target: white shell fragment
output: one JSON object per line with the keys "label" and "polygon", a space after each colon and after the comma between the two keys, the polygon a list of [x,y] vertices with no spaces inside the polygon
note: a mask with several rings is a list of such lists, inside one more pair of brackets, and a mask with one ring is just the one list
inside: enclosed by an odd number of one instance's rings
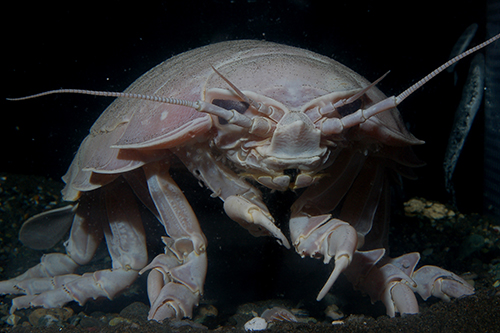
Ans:
{"label": "white shell fragment", "polygon": [[273,307],[272,309],[268,309],[264,311],[261,315],[267,322],[278,321],[298,322],[297,318],[289,311],[283,308],[279,307]]}
{"label": "white shell fragment", "polygon": [[267,329],[267,322],[264,318],[260,317],[255,317],[245,323],[244,327],[245,329],[245,331],[259,331]]}

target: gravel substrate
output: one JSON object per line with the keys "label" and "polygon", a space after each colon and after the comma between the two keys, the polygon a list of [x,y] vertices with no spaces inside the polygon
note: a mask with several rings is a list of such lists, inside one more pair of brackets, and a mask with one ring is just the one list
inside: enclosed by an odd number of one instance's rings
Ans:
{"label": "gravel substrate", "polygon": [[[218,206],[210,202],[194,206],[209,241],[209,269],[204,297],[192,320],[156,322],[148,322],[146,318],[149,307],[145,291],[145,277],[141,277],[132,287],[114,300],[89,301],[82,308],[73,302],[61,309],[24,309],[9,315],[11,296],[0,296],[0,332],[9,332],[152,332],[241,331],[245,322],[269,308],[279,306],[287,309],[297,316],[299,323],[285,323],[273,322],[267,329],[272,332],[464,332],[495,332],[500,324],[500,255],[499,226],[493,221],[478,215],[465,216],[442,204],[416,198],[405,203],[405,210],[395,211],[391,233],[391,257],[418,250],[422,255],[421,264],[436,265],[451,270],[475,283],[476,295],[446,303],[438,300],[420,301],[421,314],[392,318],[385,317],[383,306],[379,303],[372,306],[366,297],[355,291],[342,279],[332,290],[333,294],[320,303],[313,301],[316,293],[330,268],[315,260],[304,261],[281,248],[270,239],[249,237],[223,218]],[[37,263],[42,253],[23,246],[17,239],[19,229],[25,219],[39,212],[60,206],[60,191],[63,183],[40,177],[0,174],[0,281],[15,276]],[[104,247],[86,270],[94,270],[110,265]],[[332,325],[333,318],[325,316],[325,309],[333,304],[340,318]],[[316,274],[312,275],[301,265],[318,267]],[[47,252],[64,252],[61,241],[56,247]],[[204,220],[218,220],[214,229]],[[200,190],[196,195],[185,195],[198,197],[206,192]],[[149,229],[156,237],[157,229]]]}

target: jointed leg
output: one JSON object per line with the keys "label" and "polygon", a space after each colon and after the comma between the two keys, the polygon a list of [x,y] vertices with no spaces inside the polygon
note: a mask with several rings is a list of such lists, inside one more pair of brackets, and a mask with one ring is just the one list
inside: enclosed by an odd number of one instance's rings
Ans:
{"label": "jointed leg", "polygon": [[[69,239],[65,244],[68,254],[50,254],[42,258],[42,262],[25,273],[26,279],[16,280],[17,293],[24,293],[28,295],[14,299],[12,310],[31,306],[58,307],[74,300],[82,304],[91,298],[106,297],[112,298],[119,292],[127,288],[138,277],[138,272],[147,262],[147,255],[144,231],[138,210],[135,204],[135,198],[128,186],[119,181],[105,188],[104,201],[96,190],[96,197],[86,196],[81,200],[75,216]],[[86,264],[93,256],[102,238],[103,232],[106,237],[109,251],[113,261],[113,269],[102,270],[81,275],[71,274],[80,264]],[[109,224],[101,213],[107,212]],[[105,206],[98,203],[105,202]],[[2,292],[7,293],[4,288]]]}
{"label": "jointed leg", "polygon": [[171,317],[183,318],[192,316],[192,308],[197,305],[202,292],[207,269],[206,240],[200,228],[197,218],[182,192],[170,176],[168,164],[157,162],[144,167],[150,194],[169,237],[164,237],[165,249],[165,254],[160,254],[140,272],[152,269],[148,277],[148,293],[151,305],[151,309],[148,318],[159,321]]}
{"label": "jointed leg", "polygon": [[262,195],[259,190],[248,183],[222,163],[215,158],[205,143],[184,148],[176,152],[176,154],[193,174],[209,188],[215,193],[213,195],[218,197],[224,201],[224,208],[227,215],[246,229],[254,236],[272,236],[276,238],[278,242],[288,248],[290,248],[288,241],[281,231],[274,223],[274,219],[268,210],[262,199]]}

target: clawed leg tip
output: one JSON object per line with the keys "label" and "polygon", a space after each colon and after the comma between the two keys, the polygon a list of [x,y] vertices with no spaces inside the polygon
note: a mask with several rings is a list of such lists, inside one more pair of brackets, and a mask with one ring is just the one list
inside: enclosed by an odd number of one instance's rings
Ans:
{"label": "clawed leg tip", "polygon": [[318,295],[316,299],[316,301],[320,301],[325,297],[328,292],[329,291],[323,292],[323,289]]}
{"label": "clawed leg tip", "polygon": [[277,242],[281,245],[285,247],[286,249],[290,249],[291,247],[287,239],[285,238],[277,238]]}
{"label": "clawed leg tip", "polygon": [[341,273],[347,268],[350,263],[350,258],[347,256],[343,255],[336,259],[335,263],[335,267],[331,274],[330,275],[327,281],[319,293],[316,299],[317,301],[321,301],[326,295],[329,291]]}

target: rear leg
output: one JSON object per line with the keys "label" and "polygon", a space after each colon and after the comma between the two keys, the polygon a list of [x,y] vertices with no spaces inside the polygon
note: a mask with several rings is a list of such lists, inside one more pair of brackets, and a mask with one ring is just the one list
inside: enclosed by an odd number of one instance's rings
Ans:
{"label": "rear leg", "polygon": [[[102,223],[100,219],[104,206],[95,204],[99,201],[98,190],[82,197],[75,209],[65,209],[66,219],[73,219],[69,238],[64,244],[66,248],[66,254],[60,253],[52,253],[43,255],[40,263],[15,278],[0,282],[0,294],[24,294],[29,296],[20,297],[13,300],[13,307],[11,311],[21,308],[29,307],[29,303],[37,294],[60,287],[64,283],[72,280],[79,275],[72,274],[79,266],[87,264],[92,258],[103,237]],[[61,218],[62,209],[46,212],[34,218],[40,217],[50,221],[52,213],[57,218]],[[23,232],[30,234],[30,238],[46,236],[38,230],[38,235],[32,235],[31,229]],[[46,228],[42,232],[51,233],[50,228]],[[41,225],[40,221],[36,221],[30,225],[36,224]],[[33,222],[32,218],[28,221]]]}
{"label": "rear leg", "polygon": [[[90,298],[106,297],[113,298],[116,294],[129,286],[138,277],[138,272],[147,262],[147,256],[144,231],[137,207],[135,203],[135,198],[128,186],[122,182],[118,181],[105,189],[103,201],[100,195],[88,200],[83,198],[77,210],[69,239],[66,243],[67,254],[51,254],[44,257],[41,263],[24,274],[26,278],[21,281],[17,280],[14,286],[18,292],[27,294],[14,299],[11,311],[32,306],[59,307],[73,300],[83,304]],[[81,275],[71,274],[80,265],[88,263],[93,256],[104,233],[113,264],[112,269],[102,270]],[[109,223],[106,221],[103,211],[107,212]]]}
{"label": "rear leg", "polygon": [[411,314],[418,313],[418,303],[413,293],[418,293],[425,301],[431,296],[435,296],[445,301],[450,301],[451,296],[457,298],[474,294],[474,288],[456,274],[435,266],[424,266],[414,272],[421,256],[417,252],[405,254],[396,258],[382,258],[383,254],[380,250],[360,251],[355,253],[352,265],[344,272],[354,287],[368,294],[373,302],[380,300],[385,304],[388,316],[394,317],[397,312]]}

